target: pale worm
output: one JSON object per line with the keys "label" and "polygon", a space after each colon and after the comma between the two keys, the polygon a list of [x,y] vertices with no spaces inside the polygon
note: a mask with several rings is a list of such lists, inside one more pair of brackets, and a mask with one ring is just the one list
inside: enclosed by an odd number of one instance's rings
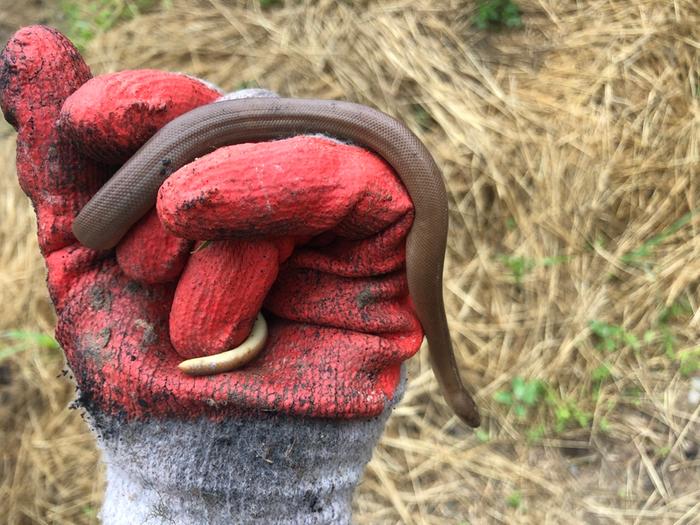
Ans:
{"label": "pale worm", "polygon": [[190,359],[183,361],[177,367],[186,374],[196,376],[213,374],[231,371],[246,364],[256,357],[264,347],[267,340],[268,332],[267,325],[265,320],[261,313],[259,313],[250,334],[246,340],[238,346],[230,350],[213,355]]}

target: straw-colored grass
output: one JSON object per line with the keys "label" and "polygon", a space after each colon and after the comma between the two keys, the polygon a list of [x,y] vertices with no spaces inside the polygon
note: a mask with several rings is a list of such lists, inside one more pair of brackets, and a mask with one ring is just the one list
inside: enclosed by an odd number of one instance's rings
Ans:
{"label": "straw-colored grass", "polygon": [[[356,523],[458,524],[507,523],[547,524],[622,523],[687,524],[700,522],[700,408],[689,400],[692,377],[698,377],[700,355],[700,5],[696,0],[521,0],[524,28],[491,34],[473,29],[474,2],[464,0],[286,1],[284,6],[261,10],[257,2],[176,1],[118,25],[90,42],[86,53],[95,73],[129,68],[152,67],[189,72],[231,89],[253,82],[291,96],[347,99],[369,104],[402,118],[422,137],[443,168],[450,192],[451,226],[445,284],[448,314],[459,361],[486,417],[476,435],[453,418],[440,396],[425,354],[412,359],[407,396],[390,421],[354,500]],[[0,513],[10,523],[92,523],[100,503],[101,473],[92,439],[78,413],[65,409],[73,393],[56,352],[32,347],[0,362]],[[30,207],[14,181],[12,133],[0,122],[0,218],[0,282],[4,293],[0,329],[19,328],[50,333],[54,322],[45,291]],[[532,396],[504,405],[516,377],[515,395],[526,389]]]}

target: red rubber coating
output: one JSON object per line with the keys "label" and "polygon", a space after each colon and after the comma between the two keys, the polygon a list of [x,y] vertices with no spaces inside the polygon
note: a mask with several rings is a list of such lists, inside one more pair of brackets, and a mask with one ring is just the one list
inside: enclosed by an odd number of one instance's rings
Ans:
{"label": "red rubber coating", "polygon": [[254,98],[217,102],[199,107],[173,120],[157,132],[100,190],[82,210],[73,223],[73,232],[80,242],[93,249],[107,249],[115,246],[131,227],[154,206],[159,188],[168,176],[182,166],[222,146],[275,139],[302,134],[323,133],[366,147],[384,158],[394,169],[406,187],[414,204],[415,218],[406,243],[406,269],[410,295],[429,344],[432,366],[446,401],[459,417],[472,427],[480,425],[479,410],[462,383],[452,348],[442,295],[442,275],[448,223],[447,200],[442,174],[422,142],[405,126],[388,115],[368,107],[348,102],[299,99]]}

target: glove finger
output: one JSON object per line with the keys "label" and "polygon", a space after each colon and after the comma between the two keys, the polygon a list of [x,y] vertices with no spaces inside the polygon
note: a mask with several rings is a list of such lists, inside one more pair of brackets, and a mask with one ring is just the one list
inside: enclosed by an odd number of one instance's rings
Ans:
{"label": "glove finger", "polygon": [[[357,241],[337,239],[326,246],[299,248],[281,270],[280,274],[265,302],[266,308],[281,317],[295,321],[371,333],[395,333],[415,330],[419,325],[408,301],[407,281],[403,269],[405,261],[405,237],[412,223],[413,213],[408,213],[398,222],[374,236]],[[328,301],[328,297],[333,297],[333,301]]]}
{"label": "glove finger", "polygon": [[389,165],[375,155],[361,148],[318,137],[302,136],[278,141],[223,147],[183,167],[167,179],[159,191],[157,209],[162,222],[172,234],[191,239],[212,239],[253,236],[317,235],[330,230],[344,238],[358,239],[375,234],[397,221],[412,209],[410,198]]}
{"label": "glove finger", "polygon": [[214,242],[191,256],[177,286],[169,321],[171,342],[180,356],[186,358],[215,354],[238,346],[249,334],[266,294],[278,274],[280,254],[276,243],[268,241],[252,241],[235,239]]}
{"label": "glove finger", "polygon": [[130,157],[161,127],[178,116],[198,106],[212,102],[220,97],[221,93],[202,81],[187,75],[155,70],[145,69],[124,71],[98,76],[88,81],[67,99],[61,110],[59,126],[88,156],[102,163],[120,165]]}
{"label": "glove finger", "polygon": [[366,277],[393,272],[403,267],[405,263],[405,248],[406,236],[413,222],[414,215],[412,209],[396,223],[368,238],[357,240],[340,239],[336,237],[331,240],[318,245],[320,238],[315,239],[316,243],[309,243],[298,248],[288,262],[288,266],[311,269],[347,277]]}
{"label": "glove finger", "polygon": [[154,209],[133,227],[116,248],[117,261],[126,275],[142,283],[151,284],[175,282],[184,269],[189,257],[194,242],[171,235],[164,229]]}
{"label": "glove finger", "polygon": [[73,244],[75,240],[70,228],[73,218],[109,175],[106,170],[85,158],[58,131],[55,125],[63,101],[91,77],[89,69],[73,45],[62,35],[53,29],[42,26],[30,26],[20,30],[11,37],[0,57],[0,106],[6,118],[18,131],[17,146],[17,172],[21,187],[31,200],[37,213],[39,245],[44,255]]}
{"label": "glove finger", "polygon": [[265,300],[265,307],[276,315],[294,321],[370,333],[407,332],[421,328],[408,302],[407,282],[404,272],[396,272],[383,277],[348,278],[308,269],[294,268],[286,268],[280,275],[270,293]]}

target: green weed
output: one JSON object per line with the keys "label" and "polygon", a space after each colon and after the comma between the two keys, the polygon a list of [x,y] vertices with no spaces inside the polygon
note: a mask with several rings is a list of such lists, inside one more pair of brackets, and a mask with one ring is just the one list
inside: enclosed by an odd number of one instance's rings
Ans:
{"label": "green weed", "polygon": [[574,425],[584,428],[588,428],[592,419],[592,414],[578,406],[574,400],[562,398],[554,388],[547,387],[545,399],[547,403],[551,408],[554,418],[554,432],[560,433]]}
{"label": "green weed", "polygon": [[622,396],[625,401],[630,403],[635,406],[640,406],[643,392],[641,388],[635,385],[631,385],[623,389]]}
{"label": "green weed", "polygon": [[90,518],[96,518],[97,516],[98,511],[94,506],[90,505],[86,505],[81,508],[82,513],[87,517]]}
{"label": "green weed", "polygon": [[[540,380],[526,380],[521,377],[514,377],[511,383],[510,389],[500,390],[494,393],[493,397],[496,402],[509,407],[520,421],[526,421],[532,410],[539,406],[548,406],[553,417],[553,421],[549,423],[545,422],[533,425],[526,431],[527,440],[531,443],[539,442],[548,432],[560,433],[574,425],[584,428],[589,428],[592,418],[592,413],[578,406],[575,401],[561,398],[555,389]],[[600,377],[607,377],[601,368]]]}
{"label": "green weed", "polygon": [[245,80],[238,83],[235,89],[238,90],[254,88],[259,88],[260,86],[257,81],[253,80]]}
{"label": "green weed", "polygon": [[280,7],[284,5],[284,4],[283,0],[259,0],[259,4],[262,9],[266,9],[274,7]]}
{"label": "green weed", "polygon": [[620,326],[611,324],[598,320],[589,321],[589,327],[591,331],[599,340],[597,347],[609,353],[624,347],[630,347],[637,351],[640,347],[640,343],[636,336]]}
{"label": "green weed", "polygon": [[412,104],[412,112],[416,123],[422,131],[428,131],[435,126],[436,122],[432,116],[425,107],[420,104]]}
{"label": "green weed", "polygon": [[476,429],[474,433],[477,439],[482,443],[486,443],[491,440],[490,439],[489,433],[485,431],[482,429]]}
{"label": "green weed", "polygon": [[671,447],[667,445],[668,446],[663,446],[657,449],[656,453],[659,458],[665,458],[669,455],[671,451]]}
{"label": "green weed", "polygon": [[613,374],[609,364],[604,362],[593,370],[591,373],[592,391],[592,396],[593,400],[598,399],[603,384],[613,377]]}
{"label": "green weed", "polygon": [[664,308],[658,318],[658,323],[665,325],[675,320],[678,320],[693,314],[692,306],[686,298],[680,298],[669,306]]}
{"label": "green weed", "polygon": [[514,28],[523,26],[520,9],[517,4],[510,0],[481,0],[474,21],[475,26],[482,30],[491,30],[503,27]]}
{"label": "green weed", "polygon": [[568,262],[571,259],[565,255],[546,257],[538,261],[534,259],[523,256],[506,255],[502,255],[499,259],[502,264],[507,268],[513,277],[513,281],[518,285],[522,284],[524,277],[536,267],[550,267]]}
{"label": "green weed", "polygon": [[639,247],[628,252],[621,257],[622,262],[629,265],[640,265],[646,262],[653,253],[656,248],[664,242],[671,236],[680,230],[690,222],[695,212],[691,211],[684,215],[660,233],[643,242]]}
{"label": "green weed", "polygon": [[676,338],[670,328],[666,326],[660,326],[660,340],[666,356],[671,359],[676,359],[676,354],[675,350],[677,342]]}
{"label": "green weed", "polygon": [[535,266],[535,260],[520,256],[508,256],[502,256],[501,261],[509,270],[513,277],[514,282],[517,284],[522,284],[524,276],[532,270]]}
{"label": "green weed", "polygon": [[80,51],[84,51],[89,42],[98,34],[107,31],[119,23],[130,20],[139,14],[160,5],[167,8],[168,2],[160,2],[156,0],[94,0],[86,2],[81,2],[77,0],[62,0],[61,7],[65,26],[65,31],[68,37]]}
{"label": "green weed", "polygon": [[11,330],[2,334],[2,338],[14,343],[8,346],[0,347],[0,362],[9,357],[16,354],[32,348],[37,348],[49,350],[56,350],[60,349],[58,342],[51,336],[46,334],[19,330]]}
{"label": "green weed", "polygon": [[547,430],[544,424],[539,424],[527,430],[527,438],[528,442],[532,443],[536,443],[540,441],[545,435]]}
{"label": "green weed", "polygon": [[194,249],[190,251],[190,254],[195,254],[209,247],[213,241],[209,240],[205,240],[199,243]]}
{"label": "green weed", "polygon": [[[669,306],[665,307],[659,315],[656,327],[658,334],[658,338],[666,356],[670,359],[676,360],[678,357],[675,350],[677,346],[677,340],[673,333],[670,323],[684,319],[693,314],[693,310],[688,300],[684,298],[680,298]],[[655,331],[654,341],[657,339]]]}
{"label": "green weed", "polygon": [[603,363],[593,370],[591,374],[591,378],[594,383],[601,383],[612,377],[612,373],[608,364],[607,363]]}
{"label": "green weed", "polygon": [[506,504],[510,507],[516,509],[520,507],[522,503],[522,494],[516,490],[507,496],[506,500]]}
{"label": "green weed", "polygon": [[586,244],[585,252],[593,252],[599,249],[604,249],[610,241],[598,233],[593,241],[587,239]]}
{"label": "green weed", "polygon": [[494,400],[499,403],[511,407],[516,416],[521,420],[526,418],[530,408],[534,407],[543,399],[543,395],[545,391],[545,386],[543,382],[538,380],[533,380],[527,381],[521,377],[515,377],[512,381],[510,390],[503,390],[495,392],[494,396]]}
{"label": "green weed", "polygon": [[655,331],[653,330],[646,330],[644,334],[643,339],[644,344],[649,345],[653,343],[656,339],[657,335]]}
{"label": "green weed", "polygon": [[676,356],[676,360],[678,361],[680,374],[686,377],[694,376],[696,372],[700,371],[700,346],[679,352]]}
{"label": "green weed", "polygon": [[558,256],[546,257],[540,262],[541,266],[546,267],[550,267],[555,266],[561,264],[568,263],[570,260],[570,256],[560,255]]}
{"label": "green weed", "polygon": [[582,409],[573,401],[560,399],[555,402],[554,412],[555,418],[555,432],[561,432],[568,428],[573,424],[577,424],[581,428],[587,428],[592,418],[592,414]]}

